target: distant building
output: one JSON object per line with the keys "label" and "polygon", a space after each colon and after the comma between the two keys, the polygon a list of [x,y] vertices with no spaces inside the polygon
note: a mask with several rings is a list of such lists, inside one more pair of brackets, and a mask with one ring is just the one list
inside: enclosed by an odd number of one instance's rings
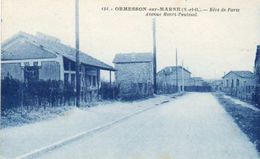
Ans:
{"label": "distant building", "polygon": [[151,53],[121,53],[115,55],[113,62],[115,66],[116,71],[115,76],[116,83],[118,83],[120,87],[120,96],[123,98],[135,98],[134,96],[140,97],[144,97],[149,96],[153,94],[153,89],[152,84],[153,86],[153,54]]}
{"label": "distant building", "polygon": [[[164,68],[157,73],[157,83],[159,91],[164,92],[166,91],[168,93],[176,92],[177,90],[177,83],[180,91],[183,87],[181,86],[189,86],[190,81],[191,77],[191,72],[181,66],[169,66]],[[172,88],[169,88],[170,87]],[[168,90],[169,89],[171,90]],[[174,89],[176,90],[173,90]]]}
{"label": "distant building", "polygon": [[223,80],[214,80],[210,82],[210,86],[211,86],[213,91],[222,91],[223,87]]}
{"label": "distant building", "polygon": [[223,91],[228,94],[239,98],[243,100],[247,100],[249,101],[253,100],[253,99],[255,95],[255,80],[254,75],[252,72],[248,71],[230,71],[230,72],[226,74],[223,78]]}
{"label": "distant building", "polygon": [[260,45],[258,45],[257,48],[255,62],[255,67],[254,71],[256,79],[256,94],[255,92],[256,96],[256,101],[258,105],[259,108],[260,106]]}
{"label": "distant building", "polygon": [[190,77],[189,86],[204,86],[206,82],[200,77],[192,77],[191,79]]}
{"label": "distant building", "polygon": [[189,81],[189,83],[187,87],[186,86],[186,91],[197,92],[208,92],[212,91],[212,88],[210,84],[202,78],[200,77],[191,77]]}
{"label": "distant building", "polygon": [[[22,32],[20,32],[2,44],[1,61],[1,79],[5,78],[6,76],[10,76],[15,79],[19,80],[23,82],[28,82],[36,80],[59,80],[64,82],[64,84],[70,84],[75,88],[76,79],[75,72],[76,74],[75,67],[75,49],[69,46],[62,44],[59,39],[40,33],[35,34],[37,35],[32,35]],[[114,68],[80,51],[79,59],[80,57],[81,66],[80,64],[81,70],[80,72],[81,76],[81,91],[85,98],[92,98],[97,96],[98,91],[100,84],[100,70],[114,71]]]}

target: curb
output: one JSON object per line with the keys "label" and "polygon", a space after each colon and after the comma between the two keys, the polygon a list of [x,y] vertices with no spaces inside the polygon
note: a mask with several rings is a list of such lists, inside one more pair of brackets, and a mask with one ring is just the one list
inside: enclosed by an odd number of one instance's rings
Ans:
{"label": "curb", "polygon": [[[141,110],[139,110],[133,113],[120,118],[111,122],[105,124],[101,126],[96,127],[87,131],[85,131],[71,137],[69,137],[59,141],[47,146],[37,149],[19,156],[15,157],[15,159],[30,159],[39,156],[43,154],[61,147],[72,142],[84,137],[98,132],[108,128],[127,119],[137,115],[141,113],[149,110],[158,106],[169,102],[169,100],[166,100],[145,109]],[[177,96],[179,96],[178,94]]]}

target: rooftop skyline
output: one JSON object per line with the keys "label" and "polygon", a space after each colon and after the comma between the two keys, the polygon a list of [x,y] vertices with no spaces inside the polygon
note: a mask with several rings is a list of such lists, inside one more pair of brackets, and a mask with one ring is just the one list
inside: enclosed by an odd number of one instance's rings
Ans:
{"label": "rooftop skyline", "polygon": [[[254,62],[256,51],[256,45],[260,44],[260,20],[260,12],[258,6],[260,6],[260,1],[254,0],[245,3],[243,0],[226,2],[222,0],[216,2],[212,0],[207,2],[200,0],[195,2],[187,1],[180,1],[176,2],[168,1],[152,3],[146,0],[141,1],[123,2],[114,0],[108,1],[96,1],[80,0],[80,50],[113,66],[112,62],[115,54],[119,53],[140,52],[152,52],[152,17],[147,17],[139,12],[102,12],[101,7],[139,6],[178,7],[204,7],[208,8],[213,7],[227,7],[240,9],[240,13],[202,13],[197,17],[156,17],[157,52],[157,71],[167,66],[175,65],[175,51],[178,47],[179,65],[184,61],[184,67],[191,71],[193,76],[200,76],[204,78],[221,78],[223,75],[231,70],[246,70],[253,71]],[[2,39],[3,41],[20,31],[22,31],[32,34],[40,32],[59,38],[61,42],[74,47],[74,1],[68,0],[59,0],[55,1],[47,0],[38,0],[37,2],[30,0],[17,1],[17,0],[2,1]]]}

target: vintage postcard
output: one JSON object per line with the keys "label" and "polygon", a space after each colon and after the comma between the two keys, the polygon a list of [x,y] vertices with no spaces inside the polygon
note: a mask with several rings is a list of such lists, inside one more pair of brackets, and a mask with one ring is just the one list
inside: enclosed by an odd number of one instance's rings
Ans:
{"label": "vintage postcard", "polygon": [[7,159],[172,159],[260,159],[260,0],[163,0],[159,1],[149,0],[1,0],[1,103],[0,158]]}

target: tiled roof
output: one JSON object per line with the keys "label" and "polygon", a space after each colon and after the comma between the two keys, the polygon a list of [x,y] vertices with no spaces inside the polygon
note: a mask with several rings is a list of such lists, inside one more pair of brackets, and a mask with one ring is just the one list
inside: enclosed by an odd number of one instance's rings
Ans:
{"label": "tiled roof", "polygon": [[113,63],[129,63],[146,62],[152,62],[153,60],[153,54],[151,53],[118,53],[120,54],[116,54],[114,58]]}
{"label": "tiled roof", "polygon": [[31,43],[27,41],[23,41],[19,40],[20,41],[16,41],[12,46],[2,50],[2,54],[1,59],[4,60],[18,60],[29,59],[46,58],[55,58],[56,56],[56,55],[47,51],[42,48],[38,47],[38,46]]}
{"label": "tiled roof", "polygon": [[223,78],[229,74],[233,73],[240,77],[245,78],[254,78],[254,74],[250,71],[230,71],[230,72],[226,74]]}
{"label": "tiled roof", "polygon": [[[38,36],[31,35],[23,32],[19,32],[18,34],[13,37],[9,40],[3,43],[3,47],[12,41],[19,38],[23,38],[25,41],[30,43],[28,47],[29,47],[33,45],[34,47],[37,46],[39,51],[41,49],[46,51],[37,53],[39,56],[48,52],[45,50],[49,50],[56,53],[61,55],[73,61],[76,61],[75,57],[76,51],[75,49],[67,45],[60,43],[60,41],[53,38],[50,40],[45,39]],[[80,51],[79,58],[81,63],[91,66],[99,67],[100,68],[106,70],[114,70],[114,68],[97,59],[90,56],[85,53]],[[2,55],[2,60],[6,60],[12,58],[13,58],[10,53],[9,53],[5,55],[5,50],[3,48]],[[33,50],[29,51],[27,48],[28,54],[34,54]],[[15,50],[19,50],[19,48],[15,48]],[[34,55],[28,55],[31,56],[36,56]],[[8,52],[7,48],[6,52]],[[43,35],[45,34],[40,34]]]}
{"label": "tiled roof", "polygon": [[194,80],[200,81],[198,80],[203,81],[203,78],[199,77],[190,77]]}
{"label": "tiled roof", "polygon": [[165,73],[169,73],[167,74],[174,72],[176,72],[176,68],[181,69],[183,68],[183,70],[191,74],[191,72],[183,67],[181,66],[176,66],[178,67],[174,66],[168,66],[164,68],[159,71],[158,73],[164,72]]}

